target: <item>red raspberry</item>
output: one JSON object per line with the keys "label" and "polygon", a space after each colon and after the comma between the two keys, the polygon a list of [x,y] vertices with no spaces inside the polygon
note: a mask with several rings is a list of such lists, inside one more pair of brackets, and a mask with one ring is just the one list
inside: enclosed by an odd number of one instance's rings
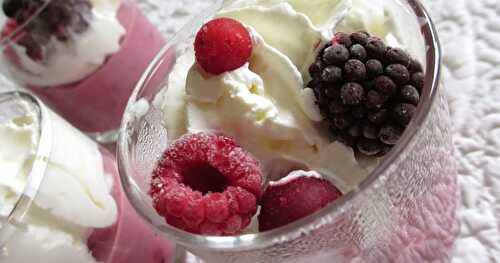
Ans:
{"label": "red raspberry", "polygon": [[239,22],[235,20],[227,18],[219,18],[210,21],[203,26],[197,34],[195,42],[195,47],[196,59],[200,66],[207,72],[218,75],[224,72],[236,69],[244,65],[250,58],[252,50],[252,42],[250,34],[246,28]]}
{"label": "red raspberry", "polygon": [[233,139],[220,135],[205,133],[187,135],[178,140],[169,147],[158,164],[154,172],[150,191],[155,208],[159,214],[163,216],[169,224],[192,233],[212,235],[231,235],[236,234],[246,227],[257,210],[257,201],[261,195],[262,176],[259,164],[251,155],[235,143]]}
{"label": "red raspberry", "polygon": [[319,210],[342,195],[340,191],[328,181],[320,178],[301,176],[300,177],[292,176],[275,184],[271,184],[265,192],[260,203],[261,207],[261,211],[259,215],[259,231],[266,231],[288,224],[313,213]]}

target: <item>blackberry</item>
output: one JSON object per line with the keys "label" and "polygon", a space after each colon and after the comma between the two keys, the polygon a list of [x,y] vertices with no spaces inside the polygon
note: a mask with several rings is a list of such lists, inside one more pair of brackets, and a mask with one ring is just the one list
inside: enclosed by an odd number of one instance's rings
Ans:
{"label": "blackberry", "polygon": [[88,0],[4,0],[2,7],[5,14],[19,25],[26,23],[38,10],[42,9],[39,14],[23,28],[23,35],[22,39],[17,39],[18,44],[26,48],[26,54],[33,60],[38,61],[43,59],[44,49],[48,46],[51,39],[53,37],[62,42],[69,41],[74,33],[83,33],[88,29],[90,19],[92,19],[92,3]]}
{"label": "blackberry", "polygon": [[313,89],[316,96],[316,102],[322,115],[329,124],[331,133],[335,139],[351,147],[359,154],[370,156],[382,156],[389,152],[398,141],[411,120],[416,111],[424,84],[423,66],[402,49],[389,47],[379,38],[372,36],[365,32],[345,33],[339,32],[321,51],[309,71],[312,78],[307,87]]}

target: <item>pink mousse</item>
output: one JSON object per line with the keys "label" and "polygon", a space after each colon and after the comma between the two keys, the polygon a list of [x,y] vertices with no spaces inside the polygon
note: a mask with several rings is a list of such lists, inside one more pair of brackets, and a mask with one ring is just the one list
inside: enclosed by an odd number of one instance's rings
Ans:
{"label": "pink mousse", "polygon": [[118,203],[119,215],[117,223],[106,229],[98,229],[93,232],[89,238],[88,245],[93,255],[98,262],[109,263],[136,263],[140,262],[147,263],[173,263],[175,251],[175,244],[154,232],[153,228],[148,225],[135,211],[127,199],[124,193],[122,192],[115,160],[111,155],[103,155],[106,173],[114,176],[116,186],[114,188],[113,195]]}
{"label": "pink mousse", "polygon": [[119,21],[125,28],[127,32],[122,41],[120,50],[108,58],[105,64],[87,78],[76,83],[54,87],[30,87],[30,89],[76,127],[85,132],[103,132],[118,128],[127,102],[136,84],[153,58],[165,43],[163,36],[148,20],[136,6],[126,2],[120,8],[118,14]]}

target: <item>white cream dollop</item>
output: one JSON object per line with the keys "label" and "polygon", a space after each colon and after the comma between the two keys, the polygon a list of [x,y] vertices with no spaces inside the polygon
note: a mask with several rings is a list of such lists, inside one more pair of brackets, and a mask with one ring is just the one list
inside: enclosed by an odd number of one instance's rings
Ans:
{"label": "white cream dollop", "polygon": [[255,6],[266,7],[270,7],[286,3],[292,7],[297,12],[307,16],[314,26],[316,28],[323,30],[331,30],[336,23],[341,20],[348,11],[351,5],[351,0],[283,0],[227,0],[224,4],[224,10],[230,10],[245,7]]}
{"label": "white cream dollop", "polygon": [[0,125],[0,168],[2,172],[0,179],[0,228],[6,224],[5,220],[13,209],[28,183],[32,165],[35,159],[46,159],[47,166],[41,185],[26,215],[21,221],[14,224],[15,230],[0,252],[0,262],[18,263],[29,262],[64,263],[69,259],[73,262],[96,263],[87,247],[87,240],[93,229],[109,227],[115,223],[118,215],[117,205],[111,195],[113,184],[112,178],[104,172],[103,159],[96,144],[73,128],[59,117],[51,113],[52,147],[50,156],[37,156],[39,126],[34,112],[24,116],[7,121]]}
{"label": "white cream dollop", "polygon": [[267,177],[266,180],[275,180],[291,169],[302,168],[319,171],[338,183],[339,187],[347,189],[368,172],[355,161],[353,151],[339,143],[330,143],[328,136],[319,126],[320,124],[310,119],[301,107],[301,96],[293,96],[294,92],[302,90],[303,82],[301,74],[289,58],[266,43],[256,31],[250,28],[254,42],[252,55],[249,62],[240,68],[215,76],[205,73],[194,61],[192,52],[188,52],[179,58],[179,62],[175,66],[169,80],[169,87],[164,95],[164,122],[171,140],[176,139],[186,132],[214,131],[221,132],[233,138],[259,160]]}
{"label": "white cream dollop", "polygon": [[90,20],[89,28],[84,32],[77,35],[75,39],[67,42],[60,42],[53,36],[50,42],[51,44],[50,51],[44,60],[40,61],[34,61],[26,55],[26,48],[16,45],[8,46],[7,54],[14,52],[14,58],[10,55],[6,56],[3,51],[0,57],[0,59],[16,80],[25,84],[43,87],[57,86],[71,83],[79,81],[90,75],[102,65],[108,56],[116,52],[120,49],[120,42],[125,30],[116,17],[122,1],[114,0],[91,0],[93,7],[92,12],[93,16]]}
{"label": "white cream dollop", "polygon": [[328,130],[319,113],[312,90],[304,87],[309,78],[307,71],[318,51],[335,31],[352,32],[362,30],[383,38],[392,46],[403,46],[400,35],[401,29],[397,27],[394,17],[394,9],[380,5],[372,10],[370,4],[355,0],[338,1],[274,0],[236,0],[225,2],[224,7],[216,16],[229,17],[240,21],[250,29],[254,44],[250,61],[240,68],[215,76],[207,74],[196,64],[193,50],[188,50],[177,60],[169,77],[168,86],[160,95],[164,114],[163,123],[168,132],[169,140],[175,140],[185,133],[211,130],[223,133],[234,138],[259,160],[269,181],[278,180],[292,170],[312,170],[335,182],[340,189],[347,191],[356,187],[377,164],[377,160],[357,162],[352,149],[338,142],[332,142]]}
{"label": "white cream dollop", "polygon": [[[314,104],[315,99],[314,95],[310,89],[303,89],[304,83],[303,79],[309,74],[307,72],[309,67],[313,62],[316,56],[316,50],[323,40],[323,37],[320,31],[314,28],[309,18],[303,14],[296,12],[287,2],[269,7],[255,6],[244,7],[228,11],[221,11],[218,16],[236,19],[255,30],[263,39],[265,44],[277,50],[280,56],[285,56],[295,65],[295,69],[292,68],[292,72],[298,70],[301,75],[292,74],[289,78],[300,78],[296,83],[301,86],[289,89],[291,95],[294,96],[303,112],[312,120],[318,122],[323,119],[318,109]],[[284,68],[278,66],[277,69]],[[281,74],[287,74],[285,71]]]}

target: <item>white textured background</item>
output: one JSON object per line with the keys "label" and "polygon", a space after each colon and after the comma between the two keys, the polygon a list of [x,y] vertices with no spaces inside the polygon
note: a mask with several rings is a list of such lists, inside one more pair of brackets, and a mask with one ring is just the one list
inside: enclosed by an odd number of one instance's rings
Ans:
{"label": "white textured background", "polygon": [[[460,174],[459,180],[463,197],[463,203],[459,215],[462,221],[461,233],[455,247],[453,263],[481,263],[500,262],[500,0],[427,0],[423,1],[431,13],[440,34],[444,55],[444,82],[450,105],[454,122],[456,153]],[[151,20],[160,25],[163,32],[170,36],[186,22],[195,11],[203,10],[212,0],[201,1],[179,0],[175,1],[165,0],[139,0],[142,7],[146,10]],[[5,89],[6,85],[0,77],[0,90]]]}

